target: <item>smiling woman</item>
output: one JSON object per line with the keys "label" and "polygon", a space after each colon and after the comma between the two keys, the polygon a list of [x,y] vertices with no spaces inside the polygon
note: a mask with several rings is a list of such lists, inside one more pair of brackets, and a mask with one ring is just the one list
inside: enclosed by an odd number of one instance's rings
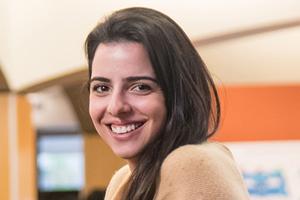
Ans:
{"label": "smiling woman", "polygon": [[112,149],[115,154],[128,160],[129,165],[133,171],[135,167],[137,158],[146,145],[152,141],[160,131],[164,124],[166,116],[166,110],[163,93],[159,85],[157,84],[156,77],[147,54],[144,48],[141,44],[134,42],[115,42],[100,44],[97,49],[95,55],[92,65],[92,71],[90,85],[90,114],[96,129],[103,139]]}
{"label": "smiling woman", "polygon": [[116,155],[125,159],[129,163],[115,174],[108,187],[105,200],[197,200],[211,199],[218,200],[248,200],[248,193],[229,150],[221,144],[208,141],[209,137],[213,135],[219,125],[220,111],[219,98],[214,84],[201,58],[184,32],[172,19],[162,13],[151,9],[134,7],[117,11],[110,16],[103,22],[97,25],[88,36],[86,42],[86,50],[89,67],[89,112],[96,129],[99,134]]}

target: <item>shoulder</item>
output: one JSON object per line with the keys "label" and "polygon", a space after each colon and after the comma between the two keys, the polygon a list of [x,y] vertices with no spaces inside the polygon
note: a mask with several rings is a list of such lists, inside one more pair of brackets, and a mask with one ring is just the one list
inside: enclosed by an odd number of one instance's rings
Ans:
{"label": "shoulder", "polygon": [[176,149],[168,155],[163,164],[164,167],[169,167],[175,163],[190,166],[189,164],[197,165],[202,164],[200,165],[204,165],[208,163],[212,164],[213,163],[217,164],[223,161],[233,162],[233,157],[229,149],[225,146],[219,143],[204,142],[206,143],[195,145],[187,145],[180,147]]}
{"label": "shoulder", "polygon": [[172,170],[172,176],[177,174],[181,176],[185,175],[186,176],[196,177],[210,179],[217,176],[222,174],[224,178],[224,171],[229,171],[234,170],[235,172],[237,168],[231,153],[225,146],[219,143],[204,143],[197,145],[186,145],[179,148],[170,153],[162,164],[161,175],[166,177]]}
{"label": "shoulder", "polygon": [[159,189],[162,194],[158,195],[181,196],[181,199],[218,199],[227,200],[247,199],[247,192],[241,176],[230,151],[223,145],[219,143],[213,143],[207,142],[199,145],[186,145],[179,148],[170,153],[162,164],[160,178],[160,184]]}
{"label": "shoulder", "polygon": [[119,184],[117,183],[119,183],[130,175],[130,170],[128,165],[126,165],[122,167],[116,171],[111,180],[109,185]]}
{"label": "shoulder", "polygon": [[129,177],[131,173],[128,165],[126,165],[124,166],[115,172],[115,173],[111,179],[108,186],[106,190],[105,199],[112,199],[112,196],[115,195],[115,194],[122,185],[125,184],[125,183]]}

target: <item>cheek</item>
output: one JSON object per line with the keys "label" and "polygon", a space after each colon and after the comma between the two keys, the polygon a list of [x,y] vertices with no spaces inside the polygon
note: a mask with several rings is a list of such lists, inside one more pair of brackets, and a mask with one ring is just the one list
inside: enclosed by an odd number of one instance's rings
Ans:
{"label": "cheek", "polygon": [[136,102],[135,104],[138,109],[149,117],[159,125],[163,125],[165,121],[166,117],[166,108],[164,100],[162,97],[159,97],[148,99],[144,101],[134,101]]}
{"label": "cheek", "polygon": [[92,97],[90,97],[89,102],[89,113],[91,118],[94,122],[99,120],[98,119],[103,115],[103,109],[104,111],[102,104],[94,98]]}

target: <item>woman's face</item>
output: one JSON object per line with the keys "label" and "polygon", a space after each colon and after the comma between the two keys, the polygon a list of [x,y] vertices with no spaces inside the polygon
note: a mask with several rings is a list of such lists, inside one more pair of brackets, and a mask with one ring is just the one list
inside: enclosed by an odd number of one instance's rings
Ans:
{"label": "woman's face", "polygon": [[96,51],[92,65],[91,84],[90,82],[89,112],[96,130],[113,151],[118,156],[128,160],[130,164],[134,164],[143,148],[155,138],[165,124],[166,116],[166,107],[163,92],[158,84],[149,58],[144,48],[141,44],[134,42],[126,42],[114,42],[99,45]]}

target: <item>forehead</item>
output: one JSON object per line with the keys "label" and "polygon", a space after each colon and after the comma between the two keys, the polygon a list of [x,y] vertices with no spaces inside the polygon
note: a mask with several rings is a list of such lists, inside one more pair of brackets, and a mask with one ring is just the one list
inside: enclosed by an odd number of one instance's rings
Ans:
{"label": "forehead", "polygon": [[115,73],[122,74],[131,73],[142,74],[146,73],[154,76],[154,74],[150,59],[143,45],[139,43],[135,42],[121,41],[123,42],[119,42],[101,43],[97,48],[92,65],[92,76],[99,75],[103,75],[106,73]]}

